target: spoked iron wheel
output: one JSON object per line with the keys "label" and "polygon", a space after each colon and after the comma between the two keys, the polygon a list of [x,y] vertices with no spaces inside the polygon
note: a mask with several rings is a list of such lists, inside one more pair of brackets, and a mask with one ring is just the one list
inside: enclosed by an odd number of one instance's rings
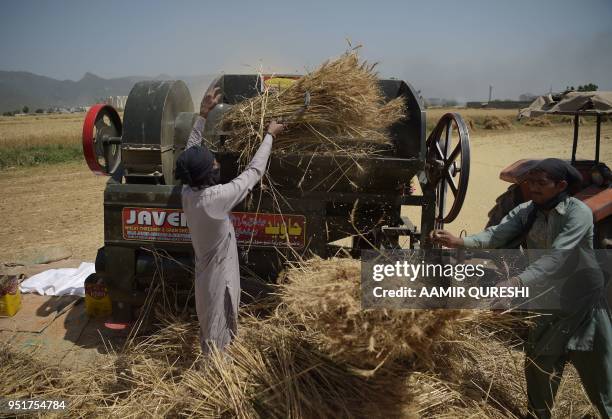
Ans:
{"label": "spoked iron wheel", "polygon": [[468,187],[470,166],[470,149],[469,134],[466,124],[460,115],[456,113],[447,113],[439,121],[427,140],[426,172],[429,184],[436,187],[436,228],[442,228],[445,223],[449,223],[456,219],[464,202]]}

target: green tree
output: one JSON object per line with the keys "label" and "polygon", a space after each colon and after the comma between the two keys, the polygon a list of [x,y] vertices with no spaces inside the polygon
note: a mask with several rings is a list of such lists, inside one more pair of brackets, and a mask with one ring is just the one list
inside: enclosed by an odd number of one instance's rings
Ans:
{"label": "green tree", "polygon": [[40,108],[39,108],[37,109],[36,109],[35,113],[40,114],[44,113],[44,110]]}
{"label": "green tree", "polygon": [[29,108],[28,106],[24,106],[22,109],[22,112],[26,114],[29,112]]}
{"label": "green tree", "polygon": [[582,92],[597,91],[598,87],[598,86],[592,83],[588,83],[588,84],[578,86],[577,91]]}

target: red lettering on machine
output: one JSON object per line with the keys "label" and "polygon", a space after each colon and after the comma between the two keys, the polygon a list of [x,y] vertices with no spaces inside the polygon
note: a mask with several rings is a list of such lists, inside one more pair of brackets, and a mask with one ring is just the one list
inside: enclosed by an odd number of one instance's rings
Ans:
{"label": "red lettering on machine", "polygon": [[187,225],[186,217],[182,210],[178,209],[148,208],[130,207],[124,207],[122,211],[123,238],[127,240],[156,241],[189,242],[191,239]]}
{"label": "red lettering on machine", "polygon": [[[232,212],[230,217],[235,229],[236,239],[239,245],[268,246],[283,247],[281,246],[301,247],[305,245],[306,218],[302,215],[296,214],[276,214],[264,213]],[[186,243],[191,241],[186,217],[181,209],[148,208],[136,207],[123,207],[122,212],[122,224],[123,236],[124,240],[178,242]]]}

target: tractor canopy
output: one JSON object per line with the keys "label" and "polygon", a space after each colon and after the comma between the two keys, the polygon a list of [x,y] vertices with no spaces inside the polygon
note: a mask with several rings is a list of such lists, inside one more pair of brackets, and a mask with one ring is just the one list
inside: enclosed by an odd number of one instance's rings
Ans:
{"label": "tractor canopy", "polygon": [[576,92],[572,91],[557,95],[550,94],[538,97],[530,106],[519,111],[519,119],[531,117],[535,117],[547,114],[568,115],[608,115],[612,114],[612,91]]}

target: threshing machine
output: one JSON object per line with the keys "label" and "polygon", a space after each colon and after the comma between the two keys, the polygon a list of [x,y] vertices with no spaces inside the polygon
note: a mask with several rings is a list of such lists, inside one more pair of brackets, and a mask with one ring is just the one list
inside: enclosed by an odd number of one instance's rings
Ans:
{"label": "threshing machine", "polygon": [[[248,198],[233,210],[232,217],[241,256],[241,268],[265,280],[274,279],[286,260],[315,254],[326,258],[339,250],[333,242],[351,237],[348,251],[355,255],[363,248],[400,246],[400,237],[404,237],[411,248],[431,246],[427,238],[432,229],[454,220],[460,211],[468,186],[470,154],[468,130],[462,118],[454,112],[444,115],[426,139],[426,114],[422,99],[408,83],[400,80],[379,80],[380,87],[387,101],[402,96],[406,105],[406,118],[390,127],[391,143],[380,147],[376,154],[368,157],[311,153],[272,155],[268,172],[274,185],[256,187]],[[183,151],[196,117],[190,92],[183,81],[146,81],[135,84],[128,97],[122,120],[116,110],[105,104],[94,105],[86,116],[83,129],[84,158],[94,173],[110,176],[104,191],[104,243],[96,259],[96,272],[105,282],[112,300],[115,321],[129,321],[133,307],[143,303],[146,290],[154,276],[163,272],[164,281],[189,290],[193,281],[193,252],[186,220],[181,210],[181,185],[174,179],[173,170],[178,155]],[[225,75],[216,81],[222,95],[222,102],[210,113],[204,133],[205,141],[220,163],[222,183],[238,175],[239,154],[224,149],[224,132],[216,128],[218,120],[235,104],[261,93],[266,78],[255,75]],[[420,227],[401,214],[404,205],[421,207]],[[422,193],[416,194],[410,186],[416,178]]]}

